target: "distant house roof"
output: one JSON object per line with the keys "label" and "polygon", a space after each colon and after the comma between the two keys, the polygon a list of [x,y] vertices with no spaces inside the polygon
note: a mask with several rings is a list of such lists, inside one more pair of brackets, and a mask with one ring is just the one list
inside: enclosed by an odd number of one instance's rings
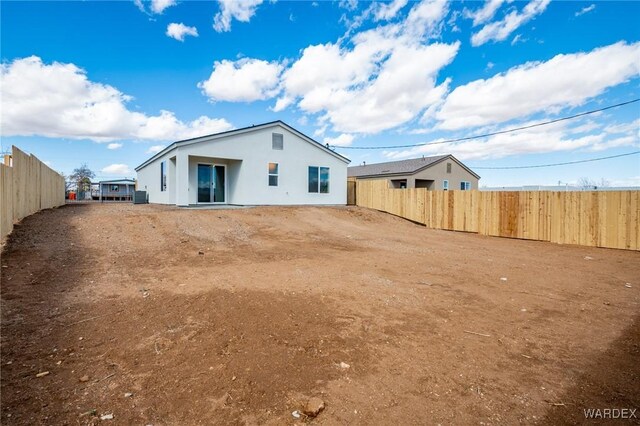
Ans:
{"label": "distant house roof", "polygon": [[415,159],[363,165],[360,166],[348,167],[348,177],[367,177],[380,176],[403,175],[410,175],[432,166],[448,158],[453,160],[472,174],[478,179],[481,177],[475,173],[452,155],[442,155],[438,156],[424,157]]}
{"label": "distant house roof", "polygon": [[135,180],[133,179],[127,179],[129,178],[125,179],[107,180],[104,180],[97,183],[101,184],[135,184]]}
{"label": "distant house roof", "polygon": [[292,127],[280,120],[269,122],[232,130],[202,136],[178,141],[174,142],[135,168],[138,171],[156,159],[171,151],[179,146],[187,145],[195,143],[207,141],[223,137],[245,133],[263,129],[276,125],[280,125],[298,136],[304,140],[334,156],[346,163],[350,163],[349,159],[328,148],[328,146],[322,144]]}

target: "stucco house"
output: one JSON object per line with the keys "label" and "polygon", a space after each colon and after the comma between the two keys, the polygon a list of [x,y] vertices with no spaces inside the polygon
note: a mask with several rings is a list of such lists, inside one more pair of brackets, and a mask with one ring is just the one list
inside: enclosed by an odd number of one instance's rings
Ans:
{"label": "stucco house", "polygon": [[355,179],[388,179],[391,188],[426,188],[430,190],[467,190],[478,189],[479,176],[452,155],[435,156],[381,163],[360,165],[348,168],[348,177]]}
{"label": "stucco house", "polygon": [[346,205],[346,187],[348,159],[340,155],[281,121],[276,121],[230,131],[175,142],[150,158],[135,169],[138,176],[138,190],[147,191],[149,203],[170,204],[181,206],[190,206],[206,204],[264,205]]}

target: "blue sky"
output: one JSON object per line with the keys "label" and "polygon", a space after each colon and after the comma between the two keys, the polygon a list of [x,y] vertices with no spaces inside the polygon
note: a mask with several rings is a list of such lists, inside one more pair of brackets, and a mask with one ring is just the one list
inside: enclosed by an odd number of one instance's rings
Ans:
{"label": "blue sky", "polygon": [[[54,169],[67,173],[85,161],[100,177],[135,176],[134,167],[171,141],[280,119],[350,158],[353,165],[448,153],[452,153],[473,168],[531,165],[590,159],[640,150],[640,103],[549,126],[465,142],[401,149],[356,150],[352,147],[406,145],[488,133],[570,115],[640,97],[640,2],[515,1],[457,2],[395,0],[391,2],[349,1],[190,1],[157,0],[100,2],[1,2],[2,109],[0,113],[3,150],[14,144],[48,162]],[[546,169],[502,170],[477,169],[485,186],[572,183],[583,177],[605,179],[615,185],[640,185],[640,155]]]}

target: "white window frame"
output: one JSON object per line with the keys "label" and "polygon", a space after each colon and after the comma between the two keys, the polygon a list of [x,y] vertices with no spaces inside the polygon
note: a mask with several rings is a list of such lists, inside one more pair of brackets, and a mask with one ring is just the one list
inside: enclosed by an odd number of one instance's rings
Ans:
{"label": "white window frame", "polygon": [[[278,187],[279,185],[279,163],[275,162],[269,162],[268,165],[268,186],[271,187]],[[271,173],[271,164],[275,164],[276,166],[276,171],[275,173]],[[271,178],[272,176],[276,178],[276,183],[275,185],[271,185]]]}
{"label": "white window frame", "polygon": [[449,189],[449,180],[443,180],[443,190],[448,191]]}
{"label": "white window frame", "polygon": [[461,181],[460,184],[460,190],[469,190],[471,189],[471,185],[469,181]]}

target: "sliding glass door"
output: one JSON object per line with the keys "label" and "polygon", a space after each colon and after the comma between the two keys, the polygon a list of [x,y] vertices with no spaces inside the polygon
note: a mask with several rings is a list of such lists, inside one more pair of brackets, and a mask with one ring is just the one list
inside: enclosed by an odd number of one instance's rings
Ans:
{"label": "sliding glass door", "polygon": [[197,179],[198,183],[197,192],[197,203],[226,203],[225,183],[226,166],[222,165],[198,164],[197,173]]}

